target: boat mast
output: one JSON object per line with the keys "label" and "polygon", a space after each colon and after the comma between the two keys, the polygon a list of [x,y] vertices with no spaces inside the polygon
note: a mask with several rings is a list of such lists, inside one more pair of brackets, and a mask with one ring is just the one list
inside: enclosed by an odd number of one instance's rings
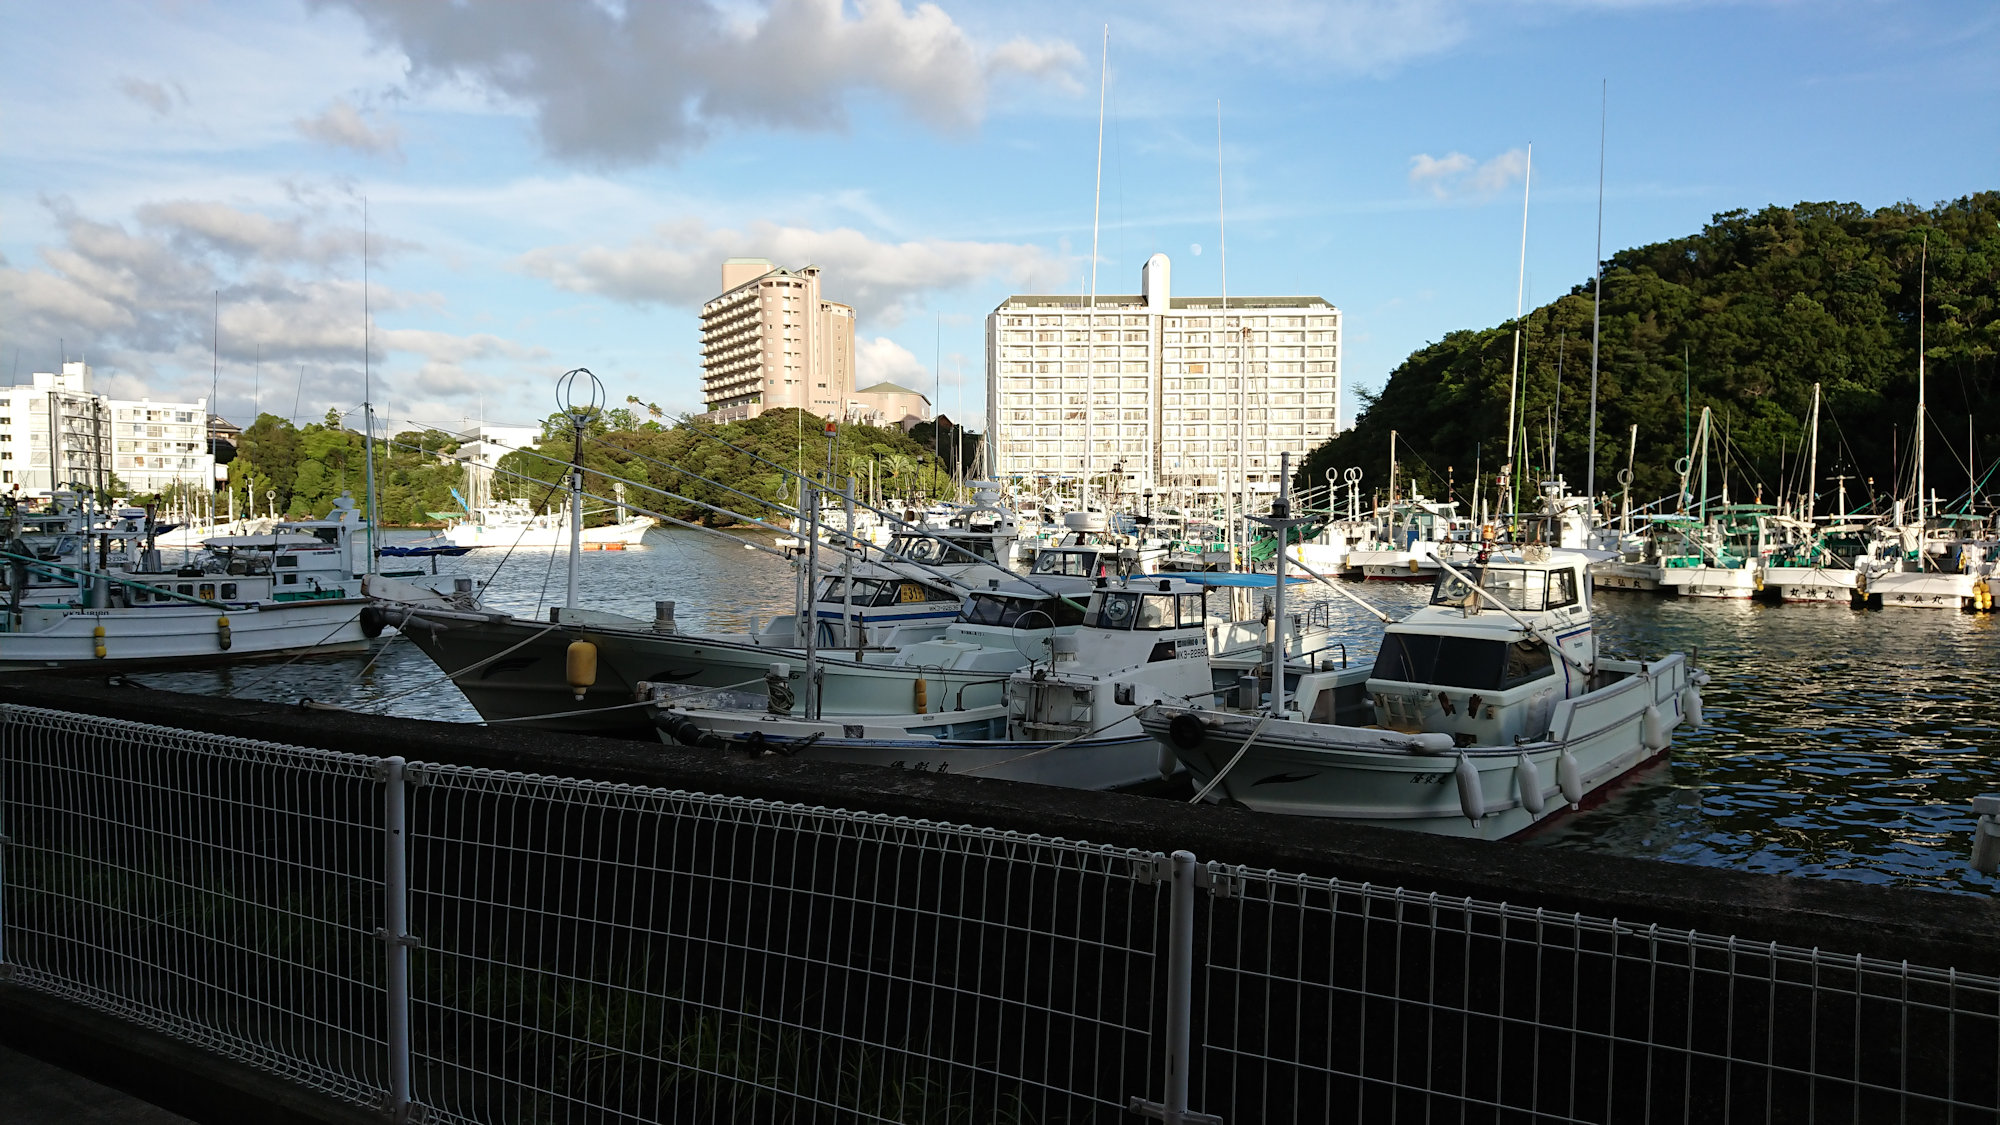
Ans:
{"label": "boat mast", "polygon": [[1925,309],[1927,290],[1927,233],[1920,254],[1919,342],[1918,399],[1915,442],[1914,446],[1917,525],[1920,535],[1925,523],[1925,440],[1926,420]]}
{"label": "boat mast", "polygon": [[[1248,517],[1247,396],[1246,368],[1239,354],[1238,369],[1236,479],[1224,507],[1232,565],[1249,569],[1249,528],[1238,519]],[[1221,315],[1218,335],[1227,335],[1226,216],[1223,170],[1222,102],[1217,100],[1217,140],[1219,265],[1221,277]],[[1237,554],[1239,544],[1242,552],[1240,559]],[[1227,354],[1218,350],[1217,356]]]}
{"label": "boat mast", "polygon": [[[1523,309],[1525,280],[1525,256],[1528,227],[1528,205],[1532,166],[1532,142],[1528,145],[1527,166],[1524,176],[1524,190],[1521,246],[1517,279],[1517,300],[1513,340],[1507,420],[1506,461],[1508,468],[1501,485],[1501,508],[1509,511],[1516,484],[1513,478],[1514,420],[1517,402],[1521,345],[1521,318]],[[1479,491],[1483,498],[1483,486]]]}
{"label": "boat mast", "polygon": [[[363,260],[364,280],[364,448],[366,503],[366,538],[368,571],[379,570],[376,539],[376,488],[373,452],[372,381],[369,293],[369,245],[368,201],[363,197],[364,217]],[[570,602],[574,606],[574,593]]]}
{"label": "boat mast", "polygon": [[1088,497],[1095,463],[1094,420],[1095,377],[1094,360],[1097,349],[1095,322],[1101,205],[1102,159],[1106,91],[1108,84],[1108,22],[1103,29],[1100,82],[1100,107],[1093,206],[1093,229],[1085,360],[1085,443],[1084,478],[1079,491],[1079,509],[1087,513],[1089,505]]}
{"label": "boat mast", "polygon": [[1601,325],[1602,233],[1605,131],[1605,121],[1608,93],[1608,79],[1601,86],[1600,143],[1600,179],[1599,183],[1593,312],[1593,322],[1590,423],[1589,428],[1589,457],[1587,475],[1586,493],[1595,507],[1595,491],[1594,487],[1597,421],[1600,329]]}
{"label": "boat mast", "polygon": [[1809,528],[1814,516],[1817,469],[1817,444],[1819,433],[1819,413],[1821,397],[1821,384],[1816,382],[1813,388],[1813,397],[1808,476],[1806,485],[1804,518]]}

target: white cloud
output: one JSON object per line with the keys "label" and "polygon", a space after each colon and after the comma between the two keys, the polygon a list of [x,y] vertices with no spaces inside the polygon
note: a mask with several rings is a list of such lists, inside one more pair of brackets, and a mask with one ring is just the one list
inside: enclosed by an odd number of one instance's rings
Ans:
{"label": "white cloud", "polygon": [[1425,188],[1438,199],[1467,196],[1478,197],[1490,196],[1521,180],[1527,171],[1528,159],[1525,149],[1511,149],[1482,163],[1470,156],[1454,151],[1442,157],[1420,154],[1411,157],[1409,178],[1412,185]]}
{"label": "white cloud", "polygon": [[856,389],[864,389],[882,382],[889,382],[931,396],[935,378],[929,367],[910,351],[887,337],[856,338],[855,349]]}
{"label": "white cloud", "polygon": [[[172,200],[138,206],[129,222],[103,221],[79,214],[63,200],[49,204],[61,241],[41,248],[36,267],[0,263],[0,317],[19,340],[62,342],[65,353],[87,356],[107,388],[164,399],[194,400],[219,385],[218,408],[233,417],[247,412],[263,373],[274,386],[298,380],[302,422],[356,404],[362,395],[363,291],[355,268],[361,232],[297,215],[270,215],[212,201]],[[367,295],[376,396],[424,395],[427,408],[451,402],[461,409],[546,353],[490,334],[462,335],[426,329],[373,327],[373,313],[419,308],[433,302],[428,295],[402,292],[376,282]],[[58,355],[30,359],[23,369],[51,369]]]}
{"label": "white cloud", "polygon": [[336,98],[322,113],[314,117],[298,119],[294,124],[301,135],[320,143],[372,155],[398,154],[400,150],[400,132],[392,123],[372,127],[354,106],[344,99]]}
{"label": "white cloud", "polygon": [[1026,244],[928,239],[893,243],[876,240],[850,228],[823,230],[758,222],[741,231],[709,228],[694,219],[661,225],[652,234],[621,247],[553,247],[530,252],[520,260],[524,270],[567,290],[608,296],[622,301],[694,308],[720,292],[720,262],[731,256],[766,257],[785,269],[818,264],[824,271],[823,297],[854,306],[863,322],[898,323],[931,291],[953,289],[996,276],[1021,290],[1037,275],[1061,274],[1066,269],[1041,247]]}
{"label": "white cloud", "polygon": [[1081,55],[1068,43],[1015,39],[985,51],[941,9],[926,2],[906,11],[900,0],[860,0],[851,16],[840,0],[774,0],[763,10],[735,19],[705,0],[629,4],[537,3],[502,5],[413,4],[400,0],[319,0],[357,12],[376,43],[402,51],[414,78],[435,82],[461,80],[533,112],[544,147],[557,156],[608,164],[641,162],[695,148],[722,125],[826,131],[845,127],[847,94],[863,90],[884,94],[913,116],[947,132],[969,129],[983,117],[989,80],[1008,73],[1072,86]]}

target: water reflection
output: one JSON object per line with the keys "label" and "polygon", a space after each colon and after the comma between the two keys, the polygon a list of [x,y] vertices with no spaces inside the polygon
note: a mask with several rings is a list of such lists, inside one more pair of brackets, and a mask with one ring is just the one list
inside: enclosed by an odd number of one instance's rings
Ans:
{"label": "water reflection", "polygon": [[[1569,819],[1522,845],[1602,851],[1700,865],[1987,893],[2000,882],[1967,869],[1974,795],[2000,790],[1993,761],[2000,734],[2000,617],[1921,610],[1858,611],[1823,605],[1772,606],[1614,594],[1597,599],[1600,640],[1607,655],[1644,656],[1686,650],[1712,675],[1703,730],[1678,732],[1672,757],[1633,776],[1595,810]],[[674,598],[684,628],[740,631],[755,617],[791,612],[794,584],[789,570],[769,555],[692,531],[654,530],[643,550],[585,553],[581,583],[585,605],[651,620],[655,598]],[[390,635],[366,655],[135,677],[153,685],[201,693],[293,701],[307,697],[388,714],[454,721],[477,719],[463,698],[418,651]],[[564,599],[566,550],[485,551],[440,564],[440,582],[456,574],[490,581],[487,604],[537,618]],[[1381,626],[1327,591],[1300,590],[1298,603],[1331,601],[1354,663],[1372,661]],[[1413,610],[1428,598],[1427,588],[1371,584],[1362,593],[1395,616]]]}

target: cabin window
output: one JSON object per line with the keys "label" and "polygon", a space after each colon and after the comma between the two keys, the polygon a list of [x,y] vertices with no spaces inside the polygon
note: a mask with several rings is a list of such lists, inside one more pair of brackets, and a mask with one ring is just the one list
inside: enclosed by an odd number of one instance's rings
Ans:
{"label": "cabin window", "polygon": [[1530,640],[1524,640],[1508,644],[1503,688],[1510,689],[1552,674],[1553,670],[1552,656],[1546,645]]}
{"label": "cabin window", "polygon": [[236,583],[222,583],[220,589],[222,600],[232,600],[236,598],[238,593],[238,587]]}
{"label": "cabin window", "polygon": [[[1491,598],[1481,598],[1472,593],[1472,588],[1465,580],[1448,573],[1442,574],[1431,598],[1432,604],[1460,606],[1466,604],[1468,597],[1476,599],[1482,608],[1489,608],[1496,603],[1512,610],[1537,612],[1546,608],[1545,594],[1550,572],[1516,568],[1486,567],[1471,571],[1470,575]],[[1575,591],[1573,585],[1570,589],[1570,600],[1575,601]],[[1565,570],[1557,572],[1569,577],[1573,572]]]}
{"label": "cabin window", "polygon": [[1550,572],[1548,578],[1547,608],[1553,609],[1577,603],[1577,589],[1574,570],[1564,569]]}
{"label": "cabin window", "polygon": [[193,588],[192,584],[179,584],[176,588],[176,592],[189,596],[193,596]]}
{"label": "cabin window", "polygon": [[287,574],[282,577],[282,584],[289,585],[293,585],[298,583],[298,574]]}
{"label": "cabin window", "polygon": [[1184,627],[1201,625],[1205,620],[1206,614],[1203,595],[1199,593],[1178,595],[1179,607],[1179,624]]}
{"label": "cabin window", "polygon": [[298,565],[298,557],[290,555],[280,555],[275,560],[275,565],[279,568],[296,568]]}
{"label": "cabin window", "polygon": [[1084,625],[1100,628],[1122,630],[1132,629],[1161,630],[1175,628],[1174,596],[1169,594],[1143,594],[1128,592],[1109,592],[1096,595],[1084,619]]}
{"label": "cabin window", "polygon": [[151,600],[151,592],[142,588],[132,590],[133,599],[135,603],[149,603]]}
{"label": "cabin window", "polygon": [[968,597],[959,618],[964,623],[1029,629],[1079,625],[1084,619],[1083,607],[1068,599],[1012,597],[990,594],[974,593]]}
{"label": "cabin window", "polygon": [[216,593],[216,588],[214,584],[210,583],[205,583],[200,586],[200,597],[207,600],[214,600]]}
{"label": "cabin window", "polygon": [[1408,633],[1390,633],[1385,635],[1371,678],[1483,691],[1499,690],[1501,684],[1507,644],[1496,640]]}

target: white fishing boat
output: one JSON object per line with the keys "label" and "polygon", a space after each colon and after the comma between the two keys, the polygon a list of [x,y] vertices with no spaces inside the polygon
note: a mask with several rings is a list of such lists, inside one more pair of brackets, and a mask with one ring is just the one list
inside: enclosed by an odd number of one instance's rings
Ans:
{"label": "white fishing boat", "polygon": [[[524,499],[511,498],[475,507],[446,527],[442,535],[453,545],[471,547],[519,547],[540,548],[567,547],[571,541],[569,513],[565,512],[535,512]],[[620,549],[641,545],[646,531],[654,524],[650,518],[620,515],[610,523],[583,528],[582,541],[585,549]]]}
{"label": "white fishing boat", "polygon": [[[949,772],[1090,789],[1118,788],[1146,781],[1159,771],[1160,749],[1136,718],[1142,710],[1165,699],[1179,702],[1212,695],[1218,677],[1230,683],[1265,657],[1269,635],[1264,620],[1229,623],[1208,618],[1205,585],[1195,581],[1153,578],[1130,581],[1099,579],[1077,628],[1056,631],[1006,678],[1004,698],[973,704],[960,695],[918,690],[913,705],[890,713],[838,715],[786,696],[695,692],[673,685],[644,686],[659,706],[657,725],[666,742],[934,772]],[[1323,645],[1329,625],[1323,616],[1291,634],[1293,645]],[[928,653],[903,657],[921,668],[932,667]]]}
{"label": "white fishing boat", "polygon": [[1679,653],[1650,660],[1616,660],[1599,654],[1586,575],[1589,554],[1530,547],[1444,570],[1426,607],[1386,628],[1373,666],[1348,669],[1288,662],[1283,676],[1248,685],[1232,707],[1163,704],[1141,716],[1141,723],[1187,768],[1205,800],[1237,803],[1260,811],[1355,821],[1475,838],[1504,838],[1582,804],[1612,782],[1667,750],[1675,724],[1699,722],[1698,674]]}
{"label": "white fishing boat", "polygon": [[1351,549],[1346,556],[1347,572],[1372,581],[1433,582],[1440,571],[1436,559],[1442,556],[1447,562],[1468,560],[1478,547],[1468,539],[1473,530],[1457,518],[1456,505],[1415,496],[1390,506],[1377,518],[1374,541]]}
{"label": "white fishing boat", "polygon": [[31,550],[7,552],[10,601],[0,627],[0,669],[90,665],[151,666],[364,647],[358,570],[365,566],[365,548],[353,539],[362,519],[345,496],[326,520],[282,522],[270,534],[210,538],[200,559],[177,569],[162,569],[143,511],[127,510],[74,536],[83,547],[75,556],[39,550],[17,531],[9,539]]}

